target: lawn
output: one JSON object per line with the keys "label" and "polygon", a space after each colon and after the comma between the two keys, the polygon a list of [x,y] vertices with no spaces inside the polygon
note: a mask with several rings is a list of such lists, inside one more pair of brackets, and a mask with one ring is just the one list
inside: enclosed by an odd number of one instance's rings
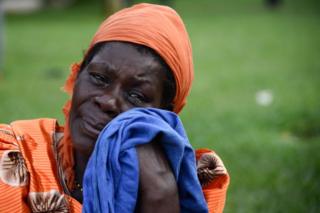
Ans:
{"label": "lawn", "polygon": [[[212,0],[187,1],[177,0],[174,5],[184,19],[192,40],[195,68],[195,78],[192,91],[186,107],[181,116],[192,144],[196,147],[208,147],[217,151],[225,162],[231,176],[231,180],[225,212],[320,212],[320,58],[320,21],[319,4],[315,1],[284,1],[282,7],[275,10],[266,9],[261,1],[253,0],[232,1]],[[56,117],[63,123],[61,108],[67,97],[59,88],[63,85],[71,63],[80,59],[99,23],[104,19],[102,10],[94,5],[89,6],[85,4],[65,10],[48,10],[27,15],[10,15],[6,17],[6,27],[5,66],[0,78],[0,121],[6,123],[18,119],[27,119],[41,117]],[[273,97],[273,101],[265,106],[256,103],[256,93],[266,89]]]}

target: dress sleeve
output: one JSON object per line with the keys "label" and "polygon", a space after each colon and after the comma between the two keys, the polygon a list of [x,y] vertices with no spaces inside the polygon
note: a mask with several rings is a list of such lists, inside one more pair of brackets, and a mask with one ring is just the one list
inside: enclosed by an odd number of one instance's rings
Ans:
{"label": "dress sleeve", "polygon": [[29,179],[29,175],[26,167],[21,153],[14,133],[9,125],[0,124],[0,203],[3,205],[0,205],[0,212],[4,213],[8,212],[30,212],[26,202]]}
{"label": "dress sleeve", "polygon": [[206,201],[207,201],[208,207],[210,213],[222,213],[225,205],[226,196],[230,178],[228,173],[222,161],[218,155],[214,151],[207,149],[198,149],[196,151],[197,165],[197,169],[198,175]]}

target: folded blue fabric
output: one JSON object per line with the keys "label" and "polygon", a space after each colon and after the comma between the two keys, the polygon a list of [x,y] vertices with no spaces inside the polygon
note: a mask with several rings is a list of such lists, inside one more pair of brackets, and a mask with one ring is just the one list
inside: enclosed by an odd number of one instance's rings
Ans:
{"label": "folded blue fabric", "polygon": [[163,110],[151,108],[135,108],[119,115],[103,129],[98,138],[93,152],[87,165],[84,177],[83,190],[84,195],[83,208],[83,212],[92,213],[108,212],[109,213],[134,213],[137,200],[139,181],[139,164],[135,146],[151,142],[155,137],[159,136],[159,141],[163,147],[174,174],[178,186],[181,212],[198,212],[196,213],[208,212],[207,205],[204,198],[200,184],[197,177],[195,155],[186,135],[181,121],[175,113]]}

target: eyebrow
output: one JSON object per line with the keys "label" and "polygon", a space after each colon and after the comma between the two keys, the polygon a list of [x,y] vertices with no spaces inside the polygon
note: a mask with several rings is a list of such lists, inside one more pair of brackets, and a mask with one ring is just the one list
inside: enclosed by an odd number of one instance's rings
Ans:
{"label": "eyebrow", "polygon": [[[117,75],[118,71],[118,69],[110,63],[108,62],[91,62],[88,66],[88,67],[101,69],[105,72],[109,73],[110,74]],[[147,83],[147,84],[151,85],[154,83],[147,77],[149,73],[150,72],[147,72],[143,73],[139,73],[131,78],[139,84],[143,83]]]}
{"label": "eyebrow", "polygon": [[115,72],[118,70],[113,65],[107,62],[91,62],[89,65],[89,67],[96,68],[100,68],[98,69],[102,68],[105,71],[112,72],[110,73]]}
{"label": "eyebrow", "polygon": [[151,85],[152,85],[152,82],[150,78],[146,77],[147,75],[147,73],[139,73],[141,74],[136,74],[138,75],[133,76],[133,80],[138,81],[140,83],[147,83]]}

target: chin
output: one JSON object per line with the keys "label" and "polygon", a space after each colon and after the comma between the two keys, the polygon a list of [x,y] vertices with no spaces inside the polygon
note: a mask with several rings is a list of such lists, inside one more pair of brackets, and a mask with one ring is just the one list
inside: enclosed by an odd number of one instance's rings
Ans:
{"label": "chin", "polygon": [[81,129],[77,128],[78,129],[73,129],[73,131],[71,133],[73,149],[77,152],[79,152],[90,156],[94,148],[95,144],[97,138],[94,138],[86,133],[81,131]]}
{"label": "chin", "polygon": [[73,147],[76,152],[80,152],[87,155],[91,155],[91,154],[93,151],[95,143],[95,142],[96,141],[91,139],[90,141],[86,140],[82,140],[77,142],[73,142]]}

